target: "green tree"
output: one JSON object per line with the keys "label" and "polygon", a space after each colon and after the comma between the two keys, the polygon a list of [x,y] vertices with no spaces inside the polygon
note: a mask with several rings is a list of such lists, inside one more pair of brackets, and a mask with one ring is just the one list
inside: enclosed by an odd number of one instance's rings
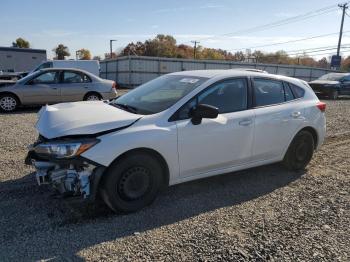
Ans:
{"label": "green tree", "polygon": [[30,43],[26,40],[20,37],[21,38],[17,38],[15,42],[12,43],[13,48],[14,47],[21,48],[30,48]]}
{"label": "green tree", "polygon": [[62,44],[60,44],[56,47],[52,49],[54,50],[52,50],[55,54],[56,55],[54,59],[61,60],[65,60],[66,55],[67,56],[70,56],[70,53],[68,47]]}
{"label": "green tree", "polygon": [[79,60],[91,60],[91,52],[87,49],[81,48],[83,49],[77,50],[77,55]]}

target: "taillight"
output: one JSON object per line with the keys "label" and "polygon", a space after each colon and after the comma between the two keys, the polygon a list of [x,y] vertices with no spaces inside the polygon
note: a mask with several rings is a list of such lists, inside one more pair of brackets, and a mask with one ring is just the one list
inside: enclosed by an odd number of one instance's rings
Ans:
{"label": "taillight", "polygon": [[316,105],[321,112],[325,112],[326,108],[326,103],[322,102],[318,102]]}
{"label": "taillight", "polygon": [[117,85],[116,82],[113,82],[112,87],[112,89],[117,89]]}

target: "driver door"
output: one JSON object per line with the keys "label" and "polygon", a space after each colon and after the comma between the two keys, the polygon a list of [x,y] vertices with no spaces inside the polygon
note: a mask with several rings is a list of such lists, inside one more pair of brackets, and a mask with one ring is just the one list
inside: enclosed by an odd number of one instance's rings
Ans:
{"label": "driver door", "polygon": [[56,103],[60,102],[60,90],[59,77],[60,71],[46,71],[30,80],[24,85],[23,90],[23,96],[26,104],[47,104]]}
{"label": "driver door", "polygon": [[[178,120],[176,121],[178,136],[178,149],[180,169],[180,175],[184,177],[195,176],[222,170],[249,162],[252,155],[254,127],[254,111],[248,109],[248,86],[247,79],[243,78],[236,78],[218,82],[202,92],[182,107],[178,112]],[[193,124],[189,116],[190,110],[197,104],[208,104],[216,107],[220,110],[218,117],[214,119],[202,119],[201,123],[197,125]]]}

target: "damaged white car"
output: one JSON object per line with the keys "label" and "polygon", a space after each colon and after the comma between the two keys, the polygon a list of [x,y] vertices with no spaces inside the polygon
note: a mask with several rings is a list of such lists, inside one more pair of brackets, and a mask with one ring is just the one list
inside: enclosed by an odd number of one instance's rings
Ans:
{"label": "damaged white car", "polygon": [[296,79],[263,73],[234,70],[208,70],[172,73],[153,80],[108,103],[100,101],[65,103],[43,107],[39,113],[39,119],[36,126],[40,136],[30,149],[25,163],[34,165],[37,171],[36,176],[39,185],[49,183],[62,195],[75,196],[93,200],[100,196],[113,211],[132,212],[152,203],[161,188],[166,186],[206,177],[281,161],[291,170],[304,169],[311,159],[314,151],[322,144],[325,134],[325,104],[320,102],[306,82]]}

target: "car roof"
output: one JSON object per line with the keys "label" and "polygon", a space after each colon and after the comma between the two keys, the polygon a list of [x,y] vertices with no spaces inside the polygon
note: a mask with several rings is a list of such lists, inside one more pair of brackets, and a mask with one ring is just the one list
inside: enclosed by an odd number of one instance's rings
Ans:
{"label": "car roof", "polygon": [[273,78],[277,80],[296,81],[303,81],[298,79],[280,75],[273,74],[269,74],[264,72],[256,71],[248,71],[245,69],[237,69],[233,70],[229,69],[225,69],[221,70],[202,70],[184,71],[172,73],[169,75],[180,75],[184,76],[201,77],[209,78],[220,77],[246,77],[244,76],[258,77]]}
{"label": "car roof", "polygon": [[40,69],[39,72],[43,72],[56,71],[60,70],[63,71],[73,71],[83,73],[87,75],[92,78],[99,79],[100,79],[99,77],[87,71],[81,69],[73,68],[63,68],[57,67],[55,68],[50,68]]}
{"label": "car roof", "polygon": [[59,70],[66,71],[76,71],[84,73],[88,73],[90,72],[81,69],[75,68],[68,68],[64,67],[66,68],[54,67],[56,68],[48,68],[40,69],[40,71],[55,71]]}

